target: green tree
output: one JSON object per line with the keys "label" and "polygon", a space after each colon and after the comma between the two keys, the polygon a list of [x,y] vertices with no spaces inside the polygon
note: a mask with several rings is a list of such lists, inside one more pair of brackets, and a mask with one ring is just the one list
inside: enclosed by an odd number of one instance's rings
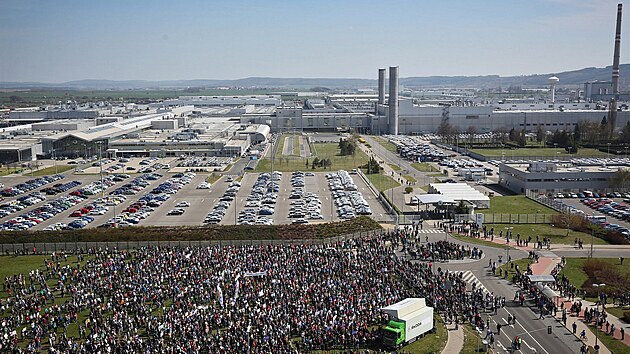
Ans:
{"label": "green tree", "polygon": [[315,169],[318,165],[319,167],[320,161],[320,160],[317,156],[312,162],[312,169]]}
{"label": "green tree", "polygon": [[307,169],[309,166],[309,161],[310,160],[306,159],[305,166]]}
{"label": "green tree", "polygon": [[467,214],[469,209],[465,202],[462,199],[460,202],[454,209],[455,214]]}
{"label": "green tree", "polygon": [[518,135],[517,139],[518,145],[522,147],[526,146],[526,137],[525,130],[524,127]]}
{"label": "green tree", "polygon": [[612,188],[619,188],[625,191],[630,185],[630,170],[624,169],[618,169],[609,179],[609,183]]}
{"label": "green tree", "polygon": [[577,144],[581,140],[582,136],[581,124],[578,122],[579,123],[575,124],[573,134],[573,141]]}
{"label": "green tree", "polygon": [[539,124],[536,131],[536,141],[539,143],[543,142],[545,137],[545,132],[542,126],[542,125]]}

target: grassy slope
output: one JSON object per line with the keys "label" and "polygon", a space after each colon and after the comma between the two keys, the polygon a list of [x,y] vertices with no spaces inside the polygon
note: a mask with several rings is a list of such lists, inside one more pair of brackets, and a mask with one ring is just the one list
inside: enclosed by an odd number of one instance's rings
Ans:
{"label": "grassy slope", "polygon": [[[562,273],[568,278],[570,282],[576,286],[581,287],[588,278],[587,274],[583,270],[584,263],[589,259],[587,258],[566,258],[567,264],[563,270]],[[621,274],[630,274],[630,262],[625,262],[622,266],[617,258],[593,258],[596,260],[603,261],[612,264],[615,268],[619,269]]]}

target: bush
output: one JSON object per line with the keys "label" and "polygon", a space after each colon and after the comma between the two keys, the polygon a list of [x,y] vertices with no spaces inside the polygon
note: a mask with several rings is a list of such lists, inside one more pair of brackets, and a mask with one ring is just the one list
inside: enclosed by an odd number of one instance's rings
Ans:
{"label": "bush", "polygon": [[405,190],[404,190],[406,194],[409,194],[413,192],[413,188],[411,187],[405,187]]}
{"label": "bush", "polygon": [[589,233],[593,232],[594,236],[604,240],[612,244],[617,244],[619,245],[628,244],[628,241],[623,234],[617,232],[604,229],[590,222],[581,216],[575,215],[558,214],[552,216],[552,222],[557,225],[568,226],[571,230]]}
{"label": "bush", "polygon": [[[609,263],[601,260],[594,259],[586,260],[582,268],[589,278],[582,284],[582,288],[586,291],[588,296],[597,297],[598,290],[608,294],[617,293],[624,293],[630,290],[630,275],[620,273],[618,269]],[[592,286],[594,284],[599,284],[602,283],[607,284],[603,288],[597,289]]]}
{"label": "bush", "polygon": [[623,315],[622,320],[627,323],[630,323],[630,311],[625,311],[627,312],[623,312]]}
{"label": "bush", "polygon": [[51,243],[74,242],[114,242],[137,241],[188,241],[211,240],[282,240],[328,238],[357,232],[375,230],[383,228],[377,222],[366,216],[362,216],[353,219],[340,222],[305,225],[275,225],[271,226],[255,225],[222,225],[200,226],[162,227],[140,227],[83,229],[77,230],[51,231],[0,232],[0,243]]}

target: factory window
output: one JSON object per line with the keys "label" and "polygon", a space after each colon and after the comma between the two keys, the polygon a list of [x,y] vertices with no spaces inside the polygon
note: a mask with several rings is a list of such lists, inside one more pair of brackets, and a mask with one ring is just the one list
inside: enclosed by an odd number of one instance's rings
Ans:
{"label": "factory window", "polygon": [[467,115],[465,119],[479,119],[479,116],[477,115]]}
{"label": "factory window", "polygon": [[307,117],[307,126],[312,127],[313,127],[313,118],[309,117],[308,119]]}
{"label": "factory window", "polygon": [[329,126],[329,117],[324,117],[324,126]]}
{"label": "factory window", "polygon": [[559,124],[556,123],[552,123],[552,126],[556,126]]}
{"label": "factory window", "polygon": [[339,125],[342,126],[346,126],[346,119],[342,117],[342,118],[339,119]]}

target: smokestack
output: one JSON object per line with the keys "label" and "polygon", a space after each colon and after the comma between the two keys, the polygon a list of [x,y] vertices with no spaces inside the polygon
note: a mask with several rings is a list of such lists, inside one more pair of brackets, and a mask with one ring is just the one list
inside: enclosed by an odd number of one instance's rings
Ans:
{"label": "smokestack", "polygon": [[386,73],[386,69],[382,68],[378,70],[378,104],[383,105],[385,104],[385,87]]}
{"label": "smokestack", "polygon": [[389,70],[389,110],[389,126],[390,134],[394,135],[398,135],[398,88],[399,80],[398,67],[390,67]]}
{"label": "smokestack", "polygon": [[613,67],[612,77],[613,93],[615,97],[615,101],[619,99],[619,89],[618,85],[619,77],[619,69],[620,53],[621,31],[622,9],[622,4],[618,4],[617,18],[616,25],[615,42],[614,46]]}
{"label": "smokestack", "polygon": [[612,81],[613,97],[610,101],[609,106],[609,118],[608,123],[610,126],[610,136],[611,138],[616,125],[617,109],[617,102],[619,98],[619,67],[620,53],[621,31],[622,9],[622,4],[618,4],[617,15],[615,39],[613,61]]}

